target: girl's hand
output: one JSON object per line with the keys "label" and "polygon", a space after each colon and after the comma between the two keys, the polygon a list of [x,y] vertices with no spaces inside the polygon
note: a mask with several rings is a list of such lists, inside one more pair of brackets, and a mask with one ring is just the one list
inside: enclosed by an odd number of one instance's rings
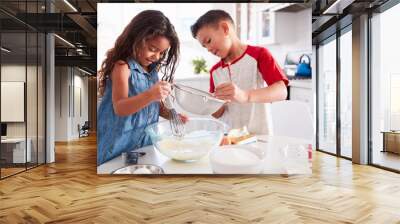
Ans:
{"label": "girl's hand", "polygon": [[188,116],[187,116],[183,114],[181,114],[179,113],[178,115],[180,119],[181,119],[183,123],[185,123],[189,120]]}
{"label": "girl's hand", "polygon": [[245,91],[241,89],[233,83],[229,82],[230,83],[223,83],[217,86],[215,90],[214,96],[219,99],[226,100],[229,102],[232,101],[240,103],[244,103],[248,102],[249,94]]}
{"label": "girl's hand", "polygon": [[148,90],[150,94],[150,96],[154,101],[158,101],[163,100],[169,95],[171,91],[171,84],[165,81],[159,81]]}

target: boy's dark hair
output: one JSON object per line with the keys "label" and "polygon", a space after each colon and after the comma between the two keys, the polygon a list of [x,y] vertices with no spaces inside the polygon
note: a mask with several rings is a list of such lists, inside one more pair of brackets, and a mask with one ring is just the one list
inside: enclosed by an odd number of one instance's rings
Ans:
{"label": "boy's dark hair", "polygon": [[203,27],[207,25],[215,25],[219,22],[223,20],[227,20],[233,24],[234,24],[234,22],[231,16],[226,12],[222,10],[210,10],[199,18],[191,27],[192,36],[195,38],[196,38],[198,31]]}

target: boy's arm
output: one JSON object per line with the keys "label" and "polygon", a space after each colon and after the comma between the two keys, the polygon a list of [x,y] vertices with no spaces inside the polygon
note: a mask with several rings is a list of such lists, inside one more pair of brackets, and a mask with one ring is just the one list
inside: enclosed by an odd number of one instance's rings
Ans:
{"label": "boy's arm", "polygon": [[289,81],[285,74],[271,54],[266,48],[262,48],[259,56],[257,62],[257,66],[264,80],[268,85],[268,87],[261,88],[257,90],[252,90],[248,91],[249,93],[249,102],[271,102],[285,100],[287,97],[287,87]]}
{"label": "boy's arm", "polygon": [[240,89],[236,84],[232,83],[224,83],[216,87],[216,92],[215,96],[220,99],[238,102],[239,103],[268,103],[276,101],[285,100],[287,96],[287,91],[286,86],[283,80],[276,82],[269,86],[262,88],[249,90],[247,91]]}
{"label": "boy's arm", "polygon": [[249,54],[254,56],[257,60],[257,68],[265,82],[269,85],[263,88],[248,90],[243,90],[239,88],[236,84],[232,83],[225,83],[218,85],[215,89],[215,96],[220,99],[242,103],[268,103],[276,101],[285,100],[287,96],[287,92],[286,85],[288,85],[288,80],[282,70],[267,49],[261,48],[259,51],[249,52]]}
{"label": "boy's arm", "polygon": [[284,100],[287,98],[287,89],[285,84],[284,81],[278,81],[269,86],[263,88],[257,89],[255,89],[247,91],[248,97],[248,102],[257,103],[267,103]]}
{"label": "boy's arm", "polygon": [[287,98],[287,86],[289,81],[283,71],[278,64],[269,51],[265,48],[261,48],[258,55],[257,60],[257,67],[261,75],[264,80],[268,85],[267,87],[256,89],[244,91],[244,95],[247,96],[246,101],[253,103],[267,103],[284,100]]}

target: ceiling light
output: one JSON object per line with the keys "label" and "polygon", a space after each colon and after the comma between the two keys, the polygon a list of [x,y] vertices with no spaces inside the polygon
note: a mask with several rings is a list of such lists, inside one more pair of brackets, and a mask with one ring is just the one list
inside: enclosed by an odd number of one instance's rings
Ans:
{"label": "ceiling light", "polygon": [[79,70],[84,73],[88,75],[93,75],[87,71],[82,69],[78,67],[77,66],[78,70]]}
{"label": "ceiling light", "polygon": [[65,39],[60,36],[56,34],[53,35],[68,45],[74,48],[75,48],[75,45],[74,45]]}
{"label": "ceiling light", "polygon": [[337,0],[327,8],[322,14],[342,14],[344,9],[346,8],[356,0]]}
{"label": "ceiling light", "polygon": [[3,51],[7,53],[10,53],[12,51],[4,47],[1,47],[1,51]]}
{"label": "ceiling light", "polygon": [[64,1],[73,11],[78,12],[78,10],[69,2],[67,1],[69,0],[64,0]]}

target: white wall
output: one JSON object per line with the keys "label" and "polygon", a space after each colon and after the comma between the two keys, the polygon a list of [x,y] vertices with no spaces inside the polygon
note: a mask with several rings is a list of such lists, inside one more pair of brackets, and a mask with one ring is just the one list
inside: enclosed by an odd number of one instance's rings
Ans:
{"label": "white wall", "polygon": [[[2,65],[1,68],[1,80],[4,81],[18,81],[25,82],[25,76],[26,70],[25,72],[26,67],[21,65],[16,64],[12,65],[8,65]],[[7,123],[7,137],[25,137],[25,123],[23,122],[10,122],[12,123]],[[1,108],[1,110],[7,110],[7,108]]]}
{"label": "white wall", "polygon": [[175,28],[181,43],[180,61],[175,74],[176,79],[192,77],[194,73],[191,61],[196,58],[201,57],[205,59],[209,70],[214,64],[218,62],[219,58],[213,55],[200,45],[197,40],[192,37],[190,28],[201,15],[212,9],[222,9],[228,12],[235,20],[235,9],[236,3],[185,3],[181,4],[169,3],[134,3],[121,3],[117,4],[113,3],[100,3],[98,6],[98,43],[97,66],[99,68],[102,61],[104,60],[106,51],[114,46],[115,41],[125,27],[131,20],[136,15],[140,12],[147,9],[154,9],[162,11],[168,17]]}
{"label": "white wall", "polygon": [[[88,119],[88,78],[82,75],[85,75],[75,68],[67,67],[56,67],[56,76],[55,107],[55,141],[67,141],[78,138],[78,130],[77,128],[78,124],[83,125]],[[81,99],[81,103],[77,102],[79,93],[77,92],[80,88]],[[80,104],[82,108],[82,114],[79,113],[79,108],[76,106]]]}
{"label": "white wall", "polygon": [[[211,54],[205,49],[191,36],[190,27],[199,17],[209,10],[214,9],[221,9],[227,11],[236,22],[236,3],[188,3],[184,4],[164,3],[121,3],[117,4],[113,3],[100,3],[98,6],[98,49],[97,64],[99,68],[102,61],[104,60],[106,51],[114,46],[115,40],[125,27],[135,15],[144,10],[149,9],[154,9],[162,11],[171,21],[175,28],[181,43],[181,55],[179,65],[175,75],[176,79],[185,78],[193,76],[193,67],[190,61],[197,57],[203,57],[207,62],[209,69],[220,59]],[[311,52],[311,9],[306,9],[301,11],[293,13],[281,12],[277,12],[277,37],[278,43],[273,45],[266,45],[249,40],[243,39],[243,41],[258,45],[263,45],[271,50],[280,65],[283,65],[286,53],[290,51],[307,51]],[[252,9],[250,25],[250,39],[254,39],[256,34],[256,10],[261,7],[266,8],[271,7],[275,7],[279,4],[261,3],[250,3]],[[247,3],[241,3],[241,17],[242,31],[241,36],[245,38],[247,31]]]}
{"label": "white wall", "polygon": [[[27,119],[23,122],[7,122],[7,137],[12,138],[25,138],[25,134],[29,140],[30,139],[33,162],[36,161],[36,153],[39,153],[39,163],[44,163],[44,116],[43,112],[44,106],[44,97],[43,80],[44,74],[42,74],[42,68],[36,66],[16,64],[3,64],[1,67],[1,81],[11,81],[26,82],[26,106],[21,107],[23,114],[26,110]],[[1,110],[11,110],[11,108],[1,108]],[[8,96],[2,96],[3,98]],[[26,76],[28,80],[26,81]]]}
{"label": "white wall", "polygon": [[272,54],[278,62],[283,68],[285,57],[288,52],[299,51],[303,51],[312,52],[312,18],[311,9],[305,9],[295,13],[289,12],[276,12],[276,23],[275,28],[276,34],[275,38],[276,44],[260,44],[270,50]]}
{"label": "white wall", "polygon": [[[11,81],[26,82],[25,78],[27,70],[29,76],[31,74],[36,74],[36,66],[29,66],[25,67],[25,65],[11,64],[1,65],[1,81]],[[36,111],[37,104],[36,93],[36,80],[29,79],[29,87],[33,88],[27,88],[27,103],[29,108],[27,112],[36,112],[34,113],[27,113],[27,119],[29,123],[28,126],[28,138],[30,133],[32,133],[31,129],[36,131],[36,122],[37,118]],[[25,137],[25,122],[7,122],[7,137]],[[1,110],[6,110],[10,108],[1,108]],[[32,121],[36,121],[33,124]],[[30,76],[27,77],[30,78]]]}
{"label": "white wall", "polygon": [[[74,96],[73,95],[75,107],[74,105],[75,114],[74,112],[73,114],[73,118],[71,122],[71,134],[73,138],[77,138],[79,134],[77,128],[78,124],[83,125],[85,121],[88,121],[88,78],[80,75],[79,74],[84,74],[82,73],[78,73],[78,75],[75,73],[79,70],[75,70],[74,81],[75,91],[73,92]],[[80,89],[80,99],[77,96],[79,93],[77,93],[78,88]],[[81,113],[80,114],[79,108],[79,104],[78,100],[80,100],[81,111]]]}

